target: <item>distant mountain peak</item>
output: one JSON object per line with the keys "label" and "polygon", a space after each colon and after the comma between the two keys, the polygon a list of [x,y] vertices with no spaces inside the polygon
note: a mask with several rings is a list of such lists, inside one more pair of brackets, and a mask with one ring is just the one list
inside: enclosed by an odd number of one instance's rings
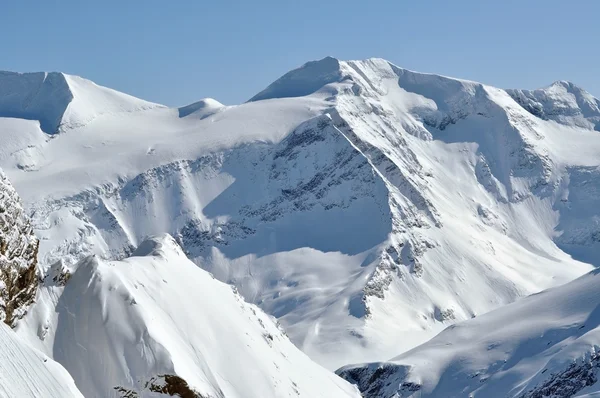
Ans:
{"label": "distant mountain peak", "polygon": [[512,89],[507,91],[510,96],[525,109],[534,115],[542,119],[555,121],[562,124],[574,125],[585,128],[600,131],[600,101],[594,97],[584,89],[571,82],[563,80],[559,80],[546,87],[534,90],[530,90]]}
{"label": "distant mountain peak", "polygon": [[586,91],[572,82],[565,80],[558,80],[556,81],[555,81],[549,86],[545,89],[556,87],[560,87],[564,88],[568,90],[571,90]]}
{"label": "distant mountain peak", "polygon": [[308,62],[301,66],[285,74],[249,100],[249,102],[277,98],[299,97],[314,93],[327,84],[340,81],[342,77],[340,66],[340,61],[335,58],[329,56],[320,60]]}
{"label": "distant mountain peak", "polygon": [[23,73],[0,71],[0,117],[20,118],[39,121],[41,130],[49,134],[55,134],[70,128],[85,125],[99,115],[107,113],[129,112],[156,107],[160,106],[96,84],[80,77],[57,72],[45,72]]}

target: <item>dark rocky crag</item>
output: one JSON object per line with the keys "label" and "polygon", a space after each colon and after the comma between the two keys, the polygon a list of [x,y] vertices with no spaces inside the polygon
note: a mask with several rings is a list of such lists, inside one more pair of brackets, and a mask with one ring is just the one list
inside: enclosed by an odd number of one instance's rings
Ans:
{"label": "dark rocky crag", "polygon": [[25,214],[18,195],[4,173],[0,171],[0,319],[13,328],[17,321],[25,315],[30,304],[34,301],[39,283],[37,264],[37,257],[39,242],[35,236],[30,221]]}

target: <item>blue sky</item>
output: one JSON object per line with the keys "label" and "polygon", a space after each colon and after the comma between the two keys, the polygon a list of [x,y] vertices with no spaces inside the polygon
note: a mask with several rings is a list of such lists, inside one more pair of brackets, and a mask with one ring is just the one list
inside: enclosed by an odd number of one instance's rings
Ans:
{"label": "blue sky", "polygon": [[537,88],[559,80],[570,80],[600,97],[599,51],[600,1],[510,0],[495,1],[451,0],[437,1],[321,0],[199,1],[187,0],[164,1],[3,0],[0,5],[0,69],[20,71],[61,71],[86,77],[98,83],[149,100],[169,105],[183,105],[208,96],[227,104],[242,103],[284,73],[306,62],[329,55],[342,59],[384,58],[402,67],[474,80],[502,87]]}

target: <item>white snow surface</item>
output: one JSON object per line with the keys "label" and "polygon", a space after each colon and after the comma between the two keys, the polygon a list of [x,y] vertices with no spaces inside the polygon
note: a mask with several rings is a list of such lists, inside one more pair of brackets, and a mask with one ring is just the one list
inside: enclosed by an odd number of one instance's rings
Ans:
{"label": "white snow surface", "polygon": [[[182,114],[181,109],[127,105],[128,112],[97,112],[92,101],[88,111],[96,116],[55,135],[46,134],[32,118],[12,114],[0,119],[0,133],[5,144],[0,149],[0,163],[26,204],[41,242],[40,263],[45,270],[61,259],[68,268],[92,253],[105,260],[124,259],[149,235],[168,233],[175,237],[190,259],[222,281],[235,285],[244,298],[279,319],[293,342],[316,361],[333,370],[348,363],[382,361],[422,343],[452,323],[476,316],[535,292],[573,280],[598,265],[600,242],[599,192],[600,182],[600,136],[595,128],[594,100],[566,88],[529,96],[550,110],[568,104],[581,110],[575,119],[546,117],[513,98],[515,93],[478,83],[404,70],[380,59],[344,62],[329,57],[291,71],[244,105],[226,106],[205,99]],[[103,102],[101,109],[118,109]],[[78,95],[88,99],[85,89]]]}
{"label": "white snow surface", "polygon": [[60,365],[46,355],[30,346],[5,324],[0,321],[0,398],[53,398],[57,397],[68,398],[83,397],[76,387],[68,372]]}
{"label": "white snow surface", "polygon": [[202,119],[211,116],[225,108],[225,105],[222,104],[214,99],[210,98],[205,98],[201,100],[189,105],[179,108],[179,117],[186,117],[190,116]]}
{"label": "white snow surface", "polygon": [[203,397],[251,398],[278,397],[305,397],[309,398],[360,397],[355,387],[313,362],[293,345],[272,319],[254,305],[246,303],[232,287],[216,280],[207,272],[199,268],[186,257],[172,237],[164,235],[145,240],[130,258],[119,261],[104,261],[94,256],[80,261],[64,287],[48,282],[41,289],[37,304],[19,326],[18,332],[65,367],[73,377],[80,391],[87,397],[121,397],[115,386],[138,393],[140,397],[158,397],[143,386],[154,377],[165,375],[178,375]]}
{"label": "white snow surface", "polygon": [[90,81],[79,77],[56,72],[48,73],[20,73],[0,71],[0,117],[9,117],[20,118],[38,121],[42,130],[49,134],[56,133],[85,125],[100,115],[136,111],[160,106],[107,88],[99,86]]}
{"label": "white snow surface", "polygon": [[[456,397],[582,397],[600,393],[600,385],[597,381],[598,368],[600,368],[600,292],[598,288],[600,272],[596,270],[570,283],[535,294],[476,318],[449,327],[430,341],[386,362],[349,366],[337,371],[351,379],[353,375],[360,379],[370,378],[379,369],[380,376],[370,379],[370,390],[363,395],[368,398],[385,397],[441,397],[445,398]],[[409,382],[421,387],[410,391]]]}

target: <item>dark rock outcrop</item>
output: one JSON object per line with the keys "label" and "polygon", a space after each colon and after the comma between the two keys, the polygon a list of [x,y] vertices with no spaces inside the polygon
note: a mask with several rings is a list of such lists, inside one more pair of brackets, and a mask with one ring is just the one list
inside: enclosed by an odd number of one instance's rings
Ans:
{"label": "dark rock outcrop", "polygon": [[18,195],[4,174],[0,170],[0,319],[13,328],[18,320],[25,315],[30,304],[34,301],[39,283],[37,268],[37,257],[39,242],[33,232],[33,228],[24,212]]}

